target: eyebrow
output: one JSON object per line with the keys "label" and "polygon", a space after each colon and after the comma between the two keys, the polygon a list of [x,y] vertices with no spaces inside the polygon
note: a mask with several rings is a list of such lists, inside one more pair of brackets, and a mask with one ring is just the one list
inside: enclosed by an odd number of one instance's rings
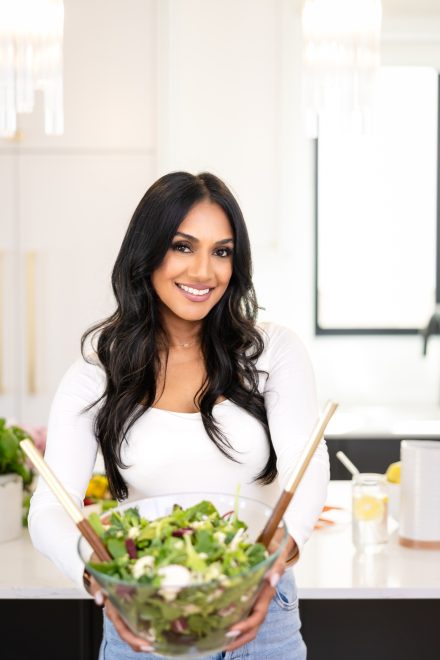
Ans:
{"label": "eyebrow", "polygon": [[[178,235],[183,237],[196,243],[197,243],[201,242],[197,238],[191,235],[181,232],[177,231],[179,232],[176,232],[176,236]],[[222,245],[228,243],[233,242],[233,238],[226,238],[215,242],[215,245]]]}

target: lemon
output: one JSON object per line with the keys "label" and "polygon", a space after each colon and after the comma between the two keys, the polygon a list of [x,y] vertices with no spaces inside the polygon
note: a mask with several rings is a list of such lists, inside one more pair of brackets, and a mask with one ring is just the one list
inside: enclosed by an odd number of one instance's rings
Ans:
{"label": "lemon", "polygon": [[89,483],[86,493],[86,497],[100,499],[105,497],[108,486],[108,480],[106,476],[102,475],[94,474]]}
{"label": "lemon", "polygon": [[357,520],[363,521],[367,521],[379,519],[384,516],[386,498],[380,498],[369,495],[363,495],[354,499],[354,515]]}
{"label": "lemon", "polygon": [[400,484],[401,478],[401,461],[390,464],[386,472],[386,477],[387,481],[393,483]]}

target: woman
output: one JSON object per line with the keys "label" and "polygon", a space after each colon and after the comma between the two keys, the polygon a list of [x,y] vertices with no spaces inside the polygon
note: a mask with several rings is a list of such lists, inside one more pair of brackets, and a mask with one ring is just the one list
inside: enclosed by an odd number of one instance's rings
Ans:
{"label": "woman", "polygon": [[[194,491],[234,492],[240,482],[242,495],[274,504],[316,421],[318,413],[313,374],[303,346],[292,332],[272,324],[256,325],[257,305],[251,278],[251,259],[248,235],[240,208],[229,189],[215,175],[178,172],[161,177],[146,193],[134,213],[115,264],[112,281],[117,307],[113,315],[87,332],[82,341],[83,358],[73,365],[61,382],[52,407],[49,424],[46,458],[78,504],[82,501],[100,446],[113,495],[120,501],[173,492]],[[329,475],[327,450],[323,441],[310,464],[286,517],[290,533],[287,548],[275,566],[250,616],[230,630],[231,644],[224,652],[210,657],[304,660],[306,652],[301,636],[294,575],[285,565],[295,562],[323,507]],[[45,485],[40,481],[31,505],[29,527],[34,545],[80,584],[83,568],[76,552],[77,532]],[[133,635],[107,600],[101,658],[108,660],[154,657],[145,641]],[[97,334],[96,353],[86,356],[85,341]],[[89,588],[100,605],[104,598],[93,580]]]}

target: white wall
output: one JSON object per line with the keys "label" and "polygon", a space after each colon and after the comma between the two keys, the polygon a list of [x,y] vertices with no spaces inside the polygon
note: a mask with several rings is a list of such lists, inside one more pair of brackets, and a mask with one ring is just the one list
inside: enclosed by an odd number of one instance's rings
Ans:
{"label": "white wall", "polygon": [[[0,392],[0,414],[28,424],[46,424],[51,399],[62,375],[79,355],[81,335],[88,326],[111,313],[114,307],[110,283],[111,269],[130,218],[141,196],[157,177],[156,76],[156,0],[65,0],[64,88],[65,132],[62,137],[46,136],[43,129],[42,98],[38,93],[35,113],[19,116],[19,137],[15,140],[0,140],[0,253],[4,253],[0,274],[0,285],[5,291],[0,317],[3,332],[0,341],[0,370],[3,366],[4,392]],[[28,284],[26,280],[26,257],[32,251],[36,256],[35,293],[35,360],[36,386],[34,393],[28,381],[32,354],[28,340],[29,319]]]}
{"label": "white wall", "polygon": [[[421,358],[421,341],[418,337],[394,338],[316,338],[313,333],[313,164],[311,143],[304,136],[301,114],[301,0],[82,0],[66,0],[65,73],[66,134],[61,138],[44,137],[41,98],[35,114],[20,119],[21,143],[0,142],[2,221],[0,228],[8,281],[15,285],[15,272],[10,263],[15,257],[18,279],[22,255],[12,252],[32,249],[54,251],[45,268],[51,284],[41,292],[38,321],[43,342],[38,366],[43,404],[27,396],[22,413],[22,422],[44,422],[56,382],[78,351],[78,340],[83,328],[110,308],[108,275],[128,219],[143,190],[159,175],[178,168],[194,172],[209,169],[224,179],[235,192],[244,211],[254,247],[255,281],[263,317],[293,327],[308,345],[315,367],[321,400],[331,396],[345,403],[438,403],[440,394],[440,350],[438,338],[432,340],[427,358]],[[398,13],[399,0],[385,0],[394,11],[384,22],[384,62],[440,64],[440,9],[430,0],[419,0],[432,9],[404,18]],[[6,288],[7,320],[3,345],[8,393],[0,403],[0,414],[14,392],[10,386],[18,362],[24,370],[25,353],[15,336],[23,332],[23,314],[14,301],[15,289]],[[54,260],[66,247],[72,248],[63,265],[70,270],[62,288],[49,271],[58,267]],[[117,203],[109,202],[111,208],[98,207],[108,189],[117,195]],[[113,231],[106,233],[99,252],[96,248],[106,216]],[[61,229],[67,223],[76,238],[66,246]],[[56,306],[61,328],[43,307],[48,302]],[[94,285],[84,290],[90,266],[95,259]],[[71,313],[70,300],[78,304],[83,291],[80,316]],[[90,227],[87,247],[81,242],[82,227]],[[81,263],[76,263],[74,249],[82,251]],[[51,353],[58,353],[57,359],[47,367]]]}
{"label": "white wall", "polygon": [[[161,172],[183,168],[193,172],[208,169],[223,177],[237,195],[249,227],[254,248],[256,285],[260,304],[267,309],[260,315],[295,328],[309,348],[316,370],[320,398],[335,397],[345,404],[403,403],[437,404],[440,396],[440,354],[438,338],[432,339],[427,358],[421,356],[422,341],[417,337],[314,337],[313,330],[313,166],[311,143],[304,137],[301,113],[301,57],[300,2],[285,0],[224,0],[218,3],[199,0],[167,0],[159,4],[160,112],[159,164]],[[440,15],[432,4],[424,20],[418,15],[401,14],[397,2],[385,2],[383,62],[440,64]]]}

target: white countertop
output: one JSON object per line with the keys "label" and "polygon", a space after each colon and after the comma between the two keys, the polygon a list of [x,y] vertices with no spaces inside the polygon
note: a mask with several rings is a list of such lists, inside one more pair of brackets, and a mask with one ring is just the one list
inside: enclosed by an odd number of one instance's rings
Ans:
{"label": "white countertop", "polygon": [[[411,549],[403,547],[398,543],[398,524],[390,518],[390,540],[377,555],[358,555],[351,541],[351,523],[347,522],[314,532],[303,550],[303,555],[295,568],[295,572],[300,598],[311,599],[372,599],[385,598],[408,599],[440,599],[440,551]],[[351,481],[332,481],[330,485],[327,502],[328,505],[342,506],[351,512]]]}
{"label": "white countertop", "polygon": [[353,437],[361,439],[366,438],[372,439],[377,438],[410,437],[440,437],[440,407],[436,405],[387,405],[353,406],[342,404],[330,421],[325,434],[325,438],[341,437],[348,438]]}
{"label": "white countertop", "polygon": [[77,587],[71,580],[66,577],[46,558],[34,549],[27,530],[23,530],[22,537],[16,540],[0,544],[0,598],[5,599],[78,599],[89,598],[88,594]]}
{"label": "white countertop", "polygon": [[[295,568],[300,599],[359,599],[382,598],[417,599],[440,598],[440,551],[416,550],[404,548],[398,544],[396,528],[392,533],[390,541],[379,555],[364,557],[357,556],[351,542],[351,529],[347,512],[347,521],[335,525],[331,528],[315,531],[303,550],[303,555]],[[52,563],[33,549],[27,531],[23,531],[21,539],[0,544],[0,599],[79,599],[88,598],[87,594],[59,572]],[[328,504],[350,507],[350,481],[330,482]]]}

